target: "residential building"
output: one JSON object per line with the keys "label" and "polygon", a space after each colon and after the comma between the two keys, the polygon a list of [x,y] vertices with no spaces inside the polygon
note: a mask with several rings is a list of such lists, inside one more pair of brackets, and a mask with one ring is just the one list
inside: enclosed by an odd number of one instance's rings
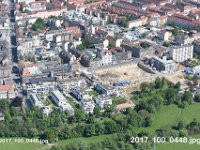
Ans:
{"label": "residential building", "polygon": [[122,44],[122,48],[123,48],[127,51],[131,51],[132,55],[132,57],[139,58],[143,58],[148,56],[149,57],[154,55],[156,50],[155,46],[148,42],[144,41],[145,42],[139,41],[137,41],[133,43],[129,43],[125,44],[127,43]]}
{"label": "residential building", "polygon": [[93,111],[95,107],[95,104],[91,97],[87,97],[89,98],[84,98],[80,103],[80,105],[83,110],[86,114],[91,114],[89,113],[93,114]]}
{"label": "residential building", "polygon": [[4,66],[0,67],[0,78],[4,78],[12,76],[11,75],[11,67],[9,66]]}
{"label": "residential building", "polygon": [[97,103],[99,107],[103,109],[105,105],[112,105],[112,98],[108,97],[110,96],[103,95],[99,95],[96,99],[96,103]]}
{"label": "residential building", "polygon": [[91,99],[92,98],[89,94],[82,90],[77,88],[75,88],[71,90],[71,95],[78,101],[82,101],[84,99]]}
{"label": "residential building", "polygon": [[52,111],[52,108],[49,106],[44,106],[40,109],[42,109],[43,115],[44,117],[48,117]]}
{"label": "residential building", "polygon": [[44,104],[38,96],[37,94],[32,94],[28,97],[30,97],[30,100],[31,104],[35,106],[40,108],[44,106]]}
{"label": "residential building", "polygon": [[74,110],[72,106],[68,103],[66,99],[60,91],[56,90],[52,92],[51,91],[51,96],[52,100],[56,105],[57,106],[59,107],[62,112],[65,111],[66,111],[71,115],[75,114],[74,113]]}
{"label": "residential building", "polygon": [[13,84],[12,83],[10,84],[1,84],[0,87],[0,99],[11,99],[15,98],[16,94],[15,93]]}
{"label": "residential building", "polygon": [[154,56],[155,57],[152,57],[153,64],[152,64],[155,69],[156,67],[156,71],[157,70],[164,73],[169,73],[177,71],[178,67],[176,63],[172,60],[166,60],[165,56],[163,59],[162,59],[158,57]]}
{"label": "residential building", "polygon": [[94,87],[94,88],[99,94],[112,95],[119,95],[120,92],[119,89],[112,86],[105,85],[97,83]]}
{"label": "residential building", "polygon": [[57,85],[59,89],[59,90],[64,91],[68,91],[75,88],[79,88],[82,87],[82,88],[86,86],[86,84],[87,84],[85,79],[80,77],[80,78],[73,77],[75,78],[70,78],[63,80],[59,80],[57,84]]}
{"label": "residential building", "polygon": [[158,33],[158,38],[161,40],[165,41],[169,41],[171,36],[172,36],[172,32],[168,32],[168,31],[163,30],[159,32]]}
{"label": "residential building", "polygon": [[42,101],[40,96],[36,94],[32,94],[29,96],[31,104],[38,107],[42,110],[43,114],[43,117],[48,117],[51,112],[52,112],[52,108],[50,106],[46,106],[43,101]]}
{"label": "residential building", "polygon": [[35,84],[27,83],[24,88],[25,92],[28,94],[33,94],[31,93],[46,95],[44,94],[49,94],[50,92],[54,90],[54,85],[52,83],[44,82],[45,83],[41,83]]}
{"label": "residential building", "polygon": [[196,39],[193,43],[194,47],[194,52],[200,55],[200,39],[199,39],[197,41]]}
{"label": "residential building", "polygon": [[148,18],[146,17],[142,17],[142,18],[130,21],[127,23],[127,27],[130,29],[134,27],[135,28],[136,27],[140,27],[147,24],[148,22]]}
{"label": "residential building", "polygon": [[188,59],[192,59],[193,57],[193,52],[194,48],[192,44],[188,44],[184,45],[178,46],[173,46],[169,48],[170,50],[170,55],[174,61],[178,62],[182,62],[188,60]]}

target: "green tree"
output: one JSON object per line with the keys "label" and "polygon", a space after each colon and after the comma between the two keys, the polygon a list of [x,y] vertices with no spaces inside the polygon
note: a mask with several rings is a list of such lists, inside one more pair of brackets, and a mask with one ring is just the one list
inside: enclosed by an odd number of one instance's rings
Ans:
{"label": "green tree", "polygon": [[46,139],[50,142],[55,142],[57,137],[58,132],[57,132],[56,128],[49,128],[49,130],[48,128],[44,134],[44,139]]}
{"label": "green tree", "polygon": [[8,124],[12,119],[12,118],[8,110],[6,110],[5,112],[4,110],[5,120]]}
{"label": "green tree", "polygon": [[161,89],[163,86],[162,80],[160,78],[156,78],[155,83],[155,88],[157,89]]}
{"label": "green tree", "polygon": [[100,117],[101,113],[100,111],[100,107],[96,105],[94,109],[94,114],[96,117]]}
{"label": "green tree", "polygon": [[179,121],[177,127],[178,130],[182,130],[184,128],[184,124],[183,121]]}
{"label": "green tree", "polygon": [[140,86],[141,91],[144,93],[149,93],[152,89],[152,88],[151,84],[147,83],[148,82],[143,82]]}
{"label": "green tree", "polygon": [[172,30],[172,34],[175,36],[179,35],[180,31],[179,33],[179,30],[176,28]]}
{"label": "green tree", "polygon": [[8,100],[4,99],[1,99],[0,102],[0,111],[4,111],[4,110],[8,109]]}
{"label": "green tree", "polygon": [[177,82],[174,86],[175,89],[180,90],[180,84],[181,86],[180,82]]}
{"label": "green tree", "polygon": [[165,98],[164,103],[168,105],[174,103],[176,101],[177,95],[178,94],[177,90],[176,90],[172,88],[168,88],[165,92]]}
{"label": "green tree", "polygon": [[92,124],[87,125],[85,129],[84,135],[87,137],[89,137],[95,135],[95,124],[92,123]]}
{"label": "green tree", "polygon": [[126,18],[122,18],[122,26],[125,27],[127,26],[127,19]]}
{"label": "green tree", "polygon": [[85,115],[82,109],[76,109],[75,111],[75,115],[74,115],[77,121],[80,121],[85,118]]}
{"label": "green tree", "polygon": [[104,107],[105,111],[103,112],[103,116],[108,117],[112,116],[111,115],[114,111],[114,107],[111,105],[107,105],[105,106]]}
{"label": "green tree", "polygon": [[194,101],[196,102],[200,102],[200,94],[198,94],[194,96]]}
{"label": "green tree", "polygon": [[105,128],[105,132],[106,134],[110,134],[118,131],[119,127],[118,129],[118,126],[115,121],[111,120],[110,121],[106,121],[104,122]]}
{"label": "green tree", "polygon": [[162,46],[169,47],[170,46],[170,42],[166,41],[164,41],[162,45]]}
{"label": "green tree", "polygon": [[34,24],[33,23],[32,27],[34,31],[40,30],[45,28],[45,24],[43,20],[44,19],[38,18]]}
{"label": "green tree", "polygon": [[182,101],[185,102],[189,103],[190,104],[191,104],[193,99],[192,94],[190,91],[185,91],[182,97]]}
{"label": "green tree", "polygon": [[95,125],[95,131],[96,135],[99,135],[104,134],[105,130],[105,128],[104,124],[103,124],[100,122],[96,122]]}
{"label": "green tree", "polygon": [[37,129],[35,128],[30,128],[29,131],[29,137],[31,138],[36,137],[39,133]]}

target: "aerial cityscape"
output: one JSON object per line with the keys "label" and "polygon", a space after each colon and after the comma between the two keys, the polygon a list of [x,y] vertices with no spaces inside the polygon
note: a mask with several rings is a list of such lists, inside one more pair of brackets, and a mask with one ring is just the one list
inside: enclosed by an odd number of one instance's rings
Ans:
{"label": "aerial cityscape", "polygon": [[200,145],[200,11],[200,0],[0,0],[0,150],[175,150],[200,150]]}

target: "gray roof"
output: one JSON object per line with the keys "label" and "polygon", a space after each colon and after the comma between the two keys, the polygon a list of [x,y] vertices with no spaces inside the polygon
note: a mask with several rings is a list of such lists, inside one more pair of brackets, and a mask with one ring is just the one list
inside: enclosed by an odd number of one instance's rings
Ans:
{"label": "gray roof", "polygon": [[44,77],[40,78],[31,78],[29,79],[29,83],[33,84],[34,83],[48,82],[51,82],[56,81],[56,77]]}

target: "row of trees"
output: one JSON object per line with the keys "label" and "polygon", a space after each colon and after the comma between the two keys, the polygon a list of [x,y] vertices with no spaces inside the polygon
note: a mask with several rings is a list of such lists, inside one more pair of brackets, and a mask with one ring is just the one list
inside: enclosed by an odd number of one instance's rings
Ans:
{"label": "row of trees", "polygon": [[147,134],[142,132],[138,134],[136,134],[133,132],[129,130],[123,133],[114,134],[108,138],[101,140],[95,142],[87,143],[82,140],[76,140],[72,143],[70,143],[64,146],[56,147],[54,146],[50,149],[53,150],[72,150],[76,149],[87,150],[100,150],[104,149],[121,150],[131,150],[136,149],[145,150],[150,148],[152,143],[153,142],[149,141],[146,143],[138,142],[140,143],[131,143],[130,141],[131,137],[137,137],[137,136],[141,137],[145,135],[146,136],[150,137],[151,136]]}

